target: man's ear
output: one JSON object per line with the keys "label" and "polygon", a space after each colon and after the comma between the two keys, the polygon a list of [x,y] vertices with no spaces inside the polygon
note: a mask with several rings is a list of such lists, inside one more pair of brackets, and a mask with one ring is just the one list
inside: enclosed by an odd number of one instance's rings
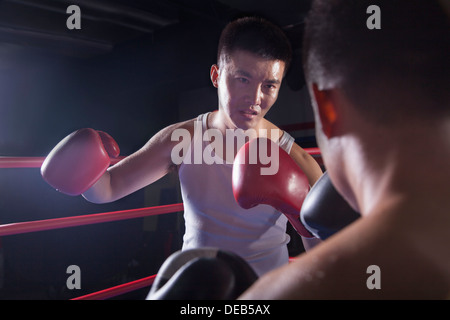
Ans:
{"label": "man's ear", "polygon": [[210,77],[213,84],[213,86],[217,88],[218,86],[219,68],[215,63],[211,68],[210,71]]}
{"label": "man's ear", "polygon": [[316,102],[319,115],[322,126],[322,130],[327,137],[330,138],[336,134],[337,120],[336,106],[333,97],[331,90],[320,90],[317,85],[313,82],[312,87],[314,98]]}

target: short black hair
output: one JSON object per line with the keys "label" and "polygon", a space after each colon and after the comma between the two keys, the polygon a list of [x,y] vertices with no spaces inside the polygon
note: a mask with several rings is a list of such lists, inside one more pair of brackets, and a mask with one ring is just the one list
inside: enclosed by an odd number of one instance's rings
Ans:
{"label": "short black hair", "polygon": [[[398,119],[410,114],[421,115],[441,114],[449,115],[450,70],[449,66],[450,32],[449,18],[444,9],[437,0],[314,0],[306,20],[303,41],[303,65],[306,79],[310,82],[325,83],[340,86],[359,109],[371,119],[382,122],[389,119]],[[370,5],[377,5],[380,10],[381,29],[369,29],[366,23],[371,14],[366,11]],[[394,100],[398,93],[408,100],[402,104]]]}
{"label": "short black hair", "polygon": [[279,60],[285,62],[285,75],[290,65],[292,58],[292,49],[290,41],[280,27],[261,17],[250,16],[239,18],[227,24],[223,31],[219,40],[217,59],[219,66],[222,60],[229,61],[230,55],[236,50],[244,50],[254,54],[265,59],[272,60]]}

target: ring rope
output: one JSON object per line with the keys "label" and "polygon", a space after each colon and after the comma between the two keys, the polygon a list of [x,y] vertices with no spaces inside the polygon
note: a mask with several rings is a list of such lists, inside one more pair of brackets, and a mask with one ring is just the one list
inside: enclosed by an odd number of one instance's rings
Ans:
{"label": "ring rope", "polygon": [[137,290],[147,287],[153,284],[155,279],[156,275],[151,275],[151,276],[140,279],[109,288],[96,292],[95,292],[75,298],[70,300],[104,300],[128,293]]}
{"label": "ring rope", "polygon": [[[45,159],[45,157],[16,157],[0,156],[0,168],[40,168]],[[111,165],[115,164],[125,158],[125,156],[121,156],[116,158],[111,158]]]}
{"label": "ring rope", "polygon": [[183,211],[183,204],[181,203],[176,204],[125,210],[77,216],[24,222],[15,223],[0,225],[0,236],[19,234],[33,232],[56,229],[92,224],[115,221],[163,214]]}
{"label": "ring rope", "polygon": [[[41,168],[42,164],[46,157],[14,157],[0,156],[0,168]],[[311,155],[321,155],[320,149],[316,147],[317,148],[305,148],[303,149]],[[125,158],[125,156],[121,156],[117,158],[111,159],[111,163],[112,165],[120,161]]]}

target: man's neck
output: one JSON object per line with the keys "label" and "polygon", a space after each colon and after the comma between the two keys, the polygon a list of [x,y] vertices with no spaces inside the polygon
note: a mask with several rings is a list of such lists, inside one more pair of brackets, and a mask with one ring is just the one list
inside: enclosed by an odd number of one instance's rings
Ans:
{"label": "man's neck", "polygon": [[353,140],[349,149],[347,165],[347,175],[352,189],[363,214],[372,212],[377,205],[399,196],[414,200],[422,197],[427,193],[438,195],[442,190],[448,189],[448,181],[450,181],[450,168],[447,163],[450,158],[450,121],[448,122],[424,126],[419,123],[392,130],[385,130],[381,128],[370,130],[365,130],[366,134]]}

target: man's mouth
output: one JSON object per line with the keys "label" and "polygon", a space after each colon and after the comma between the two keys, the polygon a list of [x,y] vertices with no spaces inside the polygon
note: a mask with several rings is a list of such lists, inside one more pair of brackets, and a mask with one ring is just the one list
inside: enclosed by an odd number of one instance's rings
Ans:
{"label": "man's mouth", "polygon": [[242,110],[240,111],[241,115],[243,115],[245,118],[252,119],[258,115],[258,112],[253,110],[247,109],[246,110]]}

